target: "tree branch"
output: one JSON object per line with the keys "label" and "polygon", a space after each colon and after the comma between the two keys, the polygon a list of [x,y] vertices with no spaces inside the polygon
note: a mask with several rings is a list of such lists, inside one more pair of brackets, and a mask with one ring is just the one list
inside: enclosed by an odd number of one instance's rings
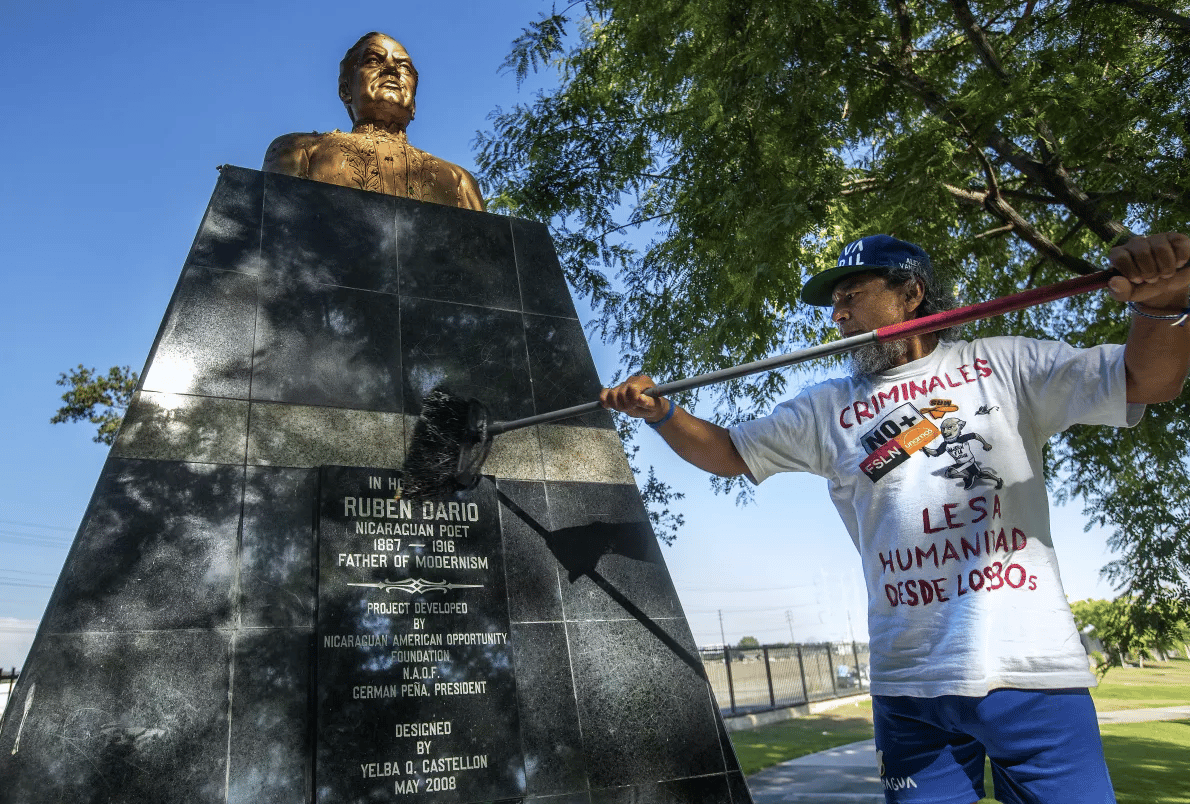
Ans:
{"label": "tree branch", "polygon": [[[992,127],[985,137],[985,144],[1021,173],[1050,192],[1054,198],[1068,209],[1105,242],[1111,242],[1129,230],[1099,209],[1099,205],[1071,180],[1064,168],[1052,162],[1042,162],[1029,157],[997,128]],[[946,122],[959,128],[968,140],[972,136],[970,128],[966,125],[965,112],[961,107],[954,107],[922,77],[911,71],[903,72],[885,59],[875,65],[876,69],[920,98],[928,108]]]}
{"label": "tree branch", "polygon": [[672,216],[672,213],[660,213],[638,220],[631,220],[622,225],[611,228],[602,232],[598,237],[601,239],[609,234],[632,227],[639,226],[650,221]]}
{"label": "tree branch", "polygon": [[[951,5],[958,20],[980,59],[1006,86],[1010,83],[1010,77],[993,47],[985,32],[973,15],[967,0],[951,0]],[[1056,140],[1047,122],[1034,108],[1029,108],[1030,114],[1034,117],[1040,136],[1037,144],[1045,163],[1054,162],[1061,169],[1056,149]]]}
{"label": "tree branch", "polygon": [[997,236],[1009,233],[1015,230],[1015,228],[1011,223],[1003,226],[995,228],[976,234],[974,239],[983,239]]}
{"label": "tree branch", "polygon": [[1140,2],[1140,0],[1093,0],[1106,5],[1112,5],[1123,6],[1150,20],[1158,20],[1172,24],[1180,28],[1186,33],[1190,33],[1190,19],[1167,9],[1161,8],[1150,3]]}
{"label": "tree branch", "polygon": [[894,11],[898,24],[901,46],[899,55],[903,63],[908,65],[912,57],[913,49],[911,20],[905,0],[895,0],[894,5]]}
{"label": "tree branch", "polygon": [[951,0],[951,5],[956,17],[962,26],[981,61],[1003,82],[1007,83],[1009,78],[984,31],[975,18],[966,0]]}
{"label": "tree branch", "polygon": [[966,190],[943,182],[942,187],[956,199],[964,203],[978,205],[1002,221],[1015,232],[1038,253],[1079,274],[1084,275],[1096,272],[1099,268],[1081,259],[1067,254],[1038,230],[1001,197],[991,191],[981,192]]}

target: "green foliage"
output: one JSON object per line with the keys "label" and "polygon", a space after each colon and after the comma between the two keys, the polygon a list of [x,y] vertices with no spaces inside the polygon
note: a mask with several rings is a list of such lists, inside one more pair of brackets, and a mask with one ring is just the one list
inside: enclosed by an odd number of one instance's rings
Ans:
{"label": "green foliage", "polygon": [[1097,671],[1102,677],[1111,667],[1121,667],[1127,657],[1134,657],[1140,661],[1153,658],[1153,653],[1172,654],[1190,639],[1190,620],[1187,616],[1188,610],[1154,610],[1151,605],[1137,611],[1138,605],[1136,601],[1127,597],[1120,597],[1113,600],[1084,600],[1070,604],[1079,630],[1087,630],[1100,641],[1104,649],[1097,657]]}
{"label": "green foliage", "polygon": [[[672,545],[684,521],[683,514],[670,510],[670,505],[684,498],[685,494],[675,491],[657,477],[654,469],[651,465],[643,482],[638,482],[642,499],[645,504],[652,527],[656,536],[668,545]],[[639,478],[642,474],[636,459],[640,449],[634,438],[640,422],[619,416],[616,421],[622,443],[627,444],[626,453],[631,471]]]}
{"label": "green foliage", "polygon": [[[831,265],[841,245],[865,233],[888,232],[922,244],[969,303],[1096,269],[1111,242],[1126,231],[1174,231],[1190,220],[1190,165],[1187,148],[1190,23],[1183,4],[1163,0],[1043,0],[980,2],[777,0],[586,0],[540,18],[515,42],[506,66],[523,78],[531,70],[556,70],[558,85],[492,117],[492,130],[478,136],[480,176],[496,208],[550,223],[567,277],[596,310],[595,333],[621,347],[625,368],[672,380],[835,338],[823,313],[795,305],[804,278]],[[1190,600],[1190,481],[1184,456],[1190,421],[1184,400],[1150,409],[1142,427],[1124,433],[1104,428],[1074,428],[1049,446],[1049,478],[1060,499],[1080,497],[1092,522],[1111,527],[1121,558],[1108,571],[1132,601],[1131,616],[1164,622]],[[1086,296],[971,326],[968,336],[1010,333],[1062,339],[1081,345],[1125,338],[1124,315],[1106,295]],[[783,371],[704,390],[719,422],[757,415],[791,392]],[[717,491],[742,490],[743,483],[719,481]]]}
{"label": "green foliage", "polygon": [[112,445],[139,378],[138,374],[129,367],[111,367],[106,375],[96,373],[95,369],[86,368],[81,364],[67,373],[62,373],[55,383],[68,389],[62,396],[64,404],[51,419],[51,423],[76,422],[84,419],[97,426],[97,433],[92,439],[97,443]]}
{"label": "green foliage", "polygon": [[761,647],[760,643],[754,636],[745,636],[740,639],[737,647],[741,649],[757,649]]}

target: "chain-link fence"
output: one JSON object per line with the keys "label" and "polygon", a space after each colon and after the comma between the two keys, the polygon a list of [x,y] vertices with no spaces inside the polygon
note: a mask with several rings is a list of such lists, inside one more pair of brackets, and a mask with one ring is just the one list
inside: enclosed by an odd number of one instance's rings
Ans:
{"label": "chain-link fence", "polygon": [[753,648],[700,648],[700,656],[721,710],[726,714],[738,714],[762,711],[865,692],[868,688],[868,645],[856,643],[825,643],[809,645],[772,645]]}

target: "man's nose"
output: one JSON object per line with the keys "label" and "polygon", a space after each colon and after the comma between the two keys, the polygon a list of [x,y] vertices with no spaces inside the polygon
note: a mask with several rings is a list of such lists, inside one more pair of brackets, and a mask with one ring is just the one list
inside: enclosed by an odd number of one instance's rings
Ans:
{"label": "man's nose", "polygon": [[831,315],[832,321],[838,323],[850,316],[849,314],[844,308],[834,307]]}

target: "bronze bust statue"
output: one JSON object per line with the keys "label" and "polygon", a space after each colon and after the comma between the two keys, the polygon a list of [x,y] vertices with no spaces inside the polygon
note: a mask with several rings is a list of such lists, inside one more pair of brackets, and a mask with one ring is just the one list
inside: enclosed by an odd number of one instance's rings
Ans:
{"label": "bronze bust statue", "polygon": [[418,74],[408,53],[399,42],[384,34],[371,31],[349,49],[340,64],[339,95],[353,124],[352,132],[298,133],[280,136],[271,143],[264,160],[263,170],[339,185],[480,211],[485,208],[477,183],[467,170],[409,145],[405,130],[414,117]]}

